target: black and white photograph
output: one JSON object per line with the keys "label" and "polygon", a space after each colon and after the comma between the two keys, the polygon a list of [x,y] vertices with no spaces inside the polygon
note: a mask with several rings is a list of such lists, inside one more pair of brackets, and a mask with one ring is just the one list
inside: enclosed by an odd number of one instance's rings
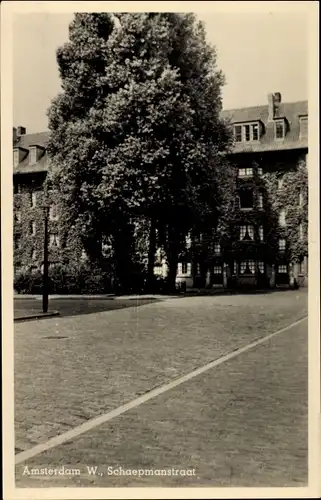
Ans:
{"label": "black and white photograph", "polygon": [[245,2],[4,2],[1,14],[2,48],[2,247],[3,303],[7,324],[3,341],[7,374],[3,378],[4,396],[7,500],[30,498],[166,498],[225,498],[276,496],[303,498],[320,494],[320,482],[314,475],[320,465],[319,322],[319,162],[316,150],[319,112],[310,71],[318,45],[316,30],[319,5],[308,2]]}

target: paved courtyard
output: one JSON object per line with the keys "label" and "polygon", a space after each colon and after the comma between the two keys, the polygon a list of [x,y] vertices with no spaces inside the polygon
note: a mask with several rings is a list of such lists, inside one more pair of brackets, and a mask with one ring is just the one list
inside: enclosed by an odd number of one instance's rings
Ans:
{"label": "paved courtyard", "polygon": [[[160,395],[106,423],[17,465],[16,482],[17,487],[77,486],[296,486],[305,485],[307,480],[307,324],[306,320],[265,342]],[[279,292],[271,294],[202,297],[170,299],[142,306],[81,316],[54,318],[15,324],[15,413],[16,455],[118,407],[201,366],[297,321],[307,315],[307,292],[301,290],[296,292]],[[102,472],[109,466],[129,468],[195,468],[195,475],[190,477],[134,477],[83,474],[79,477],[29,477],[21,473],[26,464],[30,467],[75,467],[98,466]]]}

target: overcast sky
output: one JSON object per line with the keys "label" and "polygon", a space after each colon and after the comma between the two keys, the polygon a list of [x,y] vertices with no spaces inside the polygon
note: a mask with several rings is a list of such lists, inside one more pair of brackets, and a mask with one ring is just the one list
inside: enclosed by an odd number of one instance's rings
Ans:
{"label": "overcast sky", "polygon": [[[287,102],[307,99],[307,22],[304,15],[297,13],[262,13],[258,14],[222,13],[203,13],[198,16],[204,20],[209,41],[216,46],[218,54],[218,67],[223,70],[226,78],[226,85],[223,92],[224,109],[262,104],[266,104],[268,92],[281,92],[283,101]],[[36,13],[15,15],[13,30],[13,92],[14,106],[13,121],[15,126],[21,125],[27,127],[27,133],[43,131],[47,129],[46,111],[52,98],[61,90],[56,60],[56,49],[68,40],[68,26],[73,17],[73,14],[53,14]]]}

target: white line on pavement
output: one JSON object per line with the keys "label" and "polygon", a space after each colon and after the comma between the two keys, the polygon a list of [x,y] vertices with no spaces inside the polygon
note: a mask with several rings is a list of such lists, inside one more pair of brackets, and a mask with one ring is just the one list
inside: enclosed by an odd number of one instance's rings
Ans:
{"label": "white line on pavement", "polygon": [[184,375],[173,381],[156,388],[133,400],[109,412],[94,418],[72,429],[50,439],[46,443],[41,443],[29,449],[19,453],[15,457],[15,465],[19,464],[52,448],[56,447],[79,436],[92,429],[103,424],[128,411],[139,406],[144,403],[182,384],[207,371],[267,341],[277,335],[288,330],[304,321],[307,317],[301,319],[281,329],[266,336],[260,338],[252,342],[202,366]]}

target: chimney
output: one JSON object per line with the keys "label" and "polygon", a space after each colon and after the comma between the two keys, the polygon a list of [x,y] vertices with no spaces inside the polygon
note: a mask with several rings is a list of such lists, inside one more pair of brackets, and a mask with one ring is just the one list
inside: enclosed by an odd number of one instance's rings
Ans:
{"label": "chimney", "polygon": [[22,126],[18,126],[17,131],[17,135],[22,136],[20,135],[25,135],[26,133],[26,128]]}
{"label": "chimney", "polygon": [[275,118],[279,116],[279,109],[281,102],[281,93],[277,92],[272,94],[273,93],[268,94],[268,121],[273,121],[274,119]]}

